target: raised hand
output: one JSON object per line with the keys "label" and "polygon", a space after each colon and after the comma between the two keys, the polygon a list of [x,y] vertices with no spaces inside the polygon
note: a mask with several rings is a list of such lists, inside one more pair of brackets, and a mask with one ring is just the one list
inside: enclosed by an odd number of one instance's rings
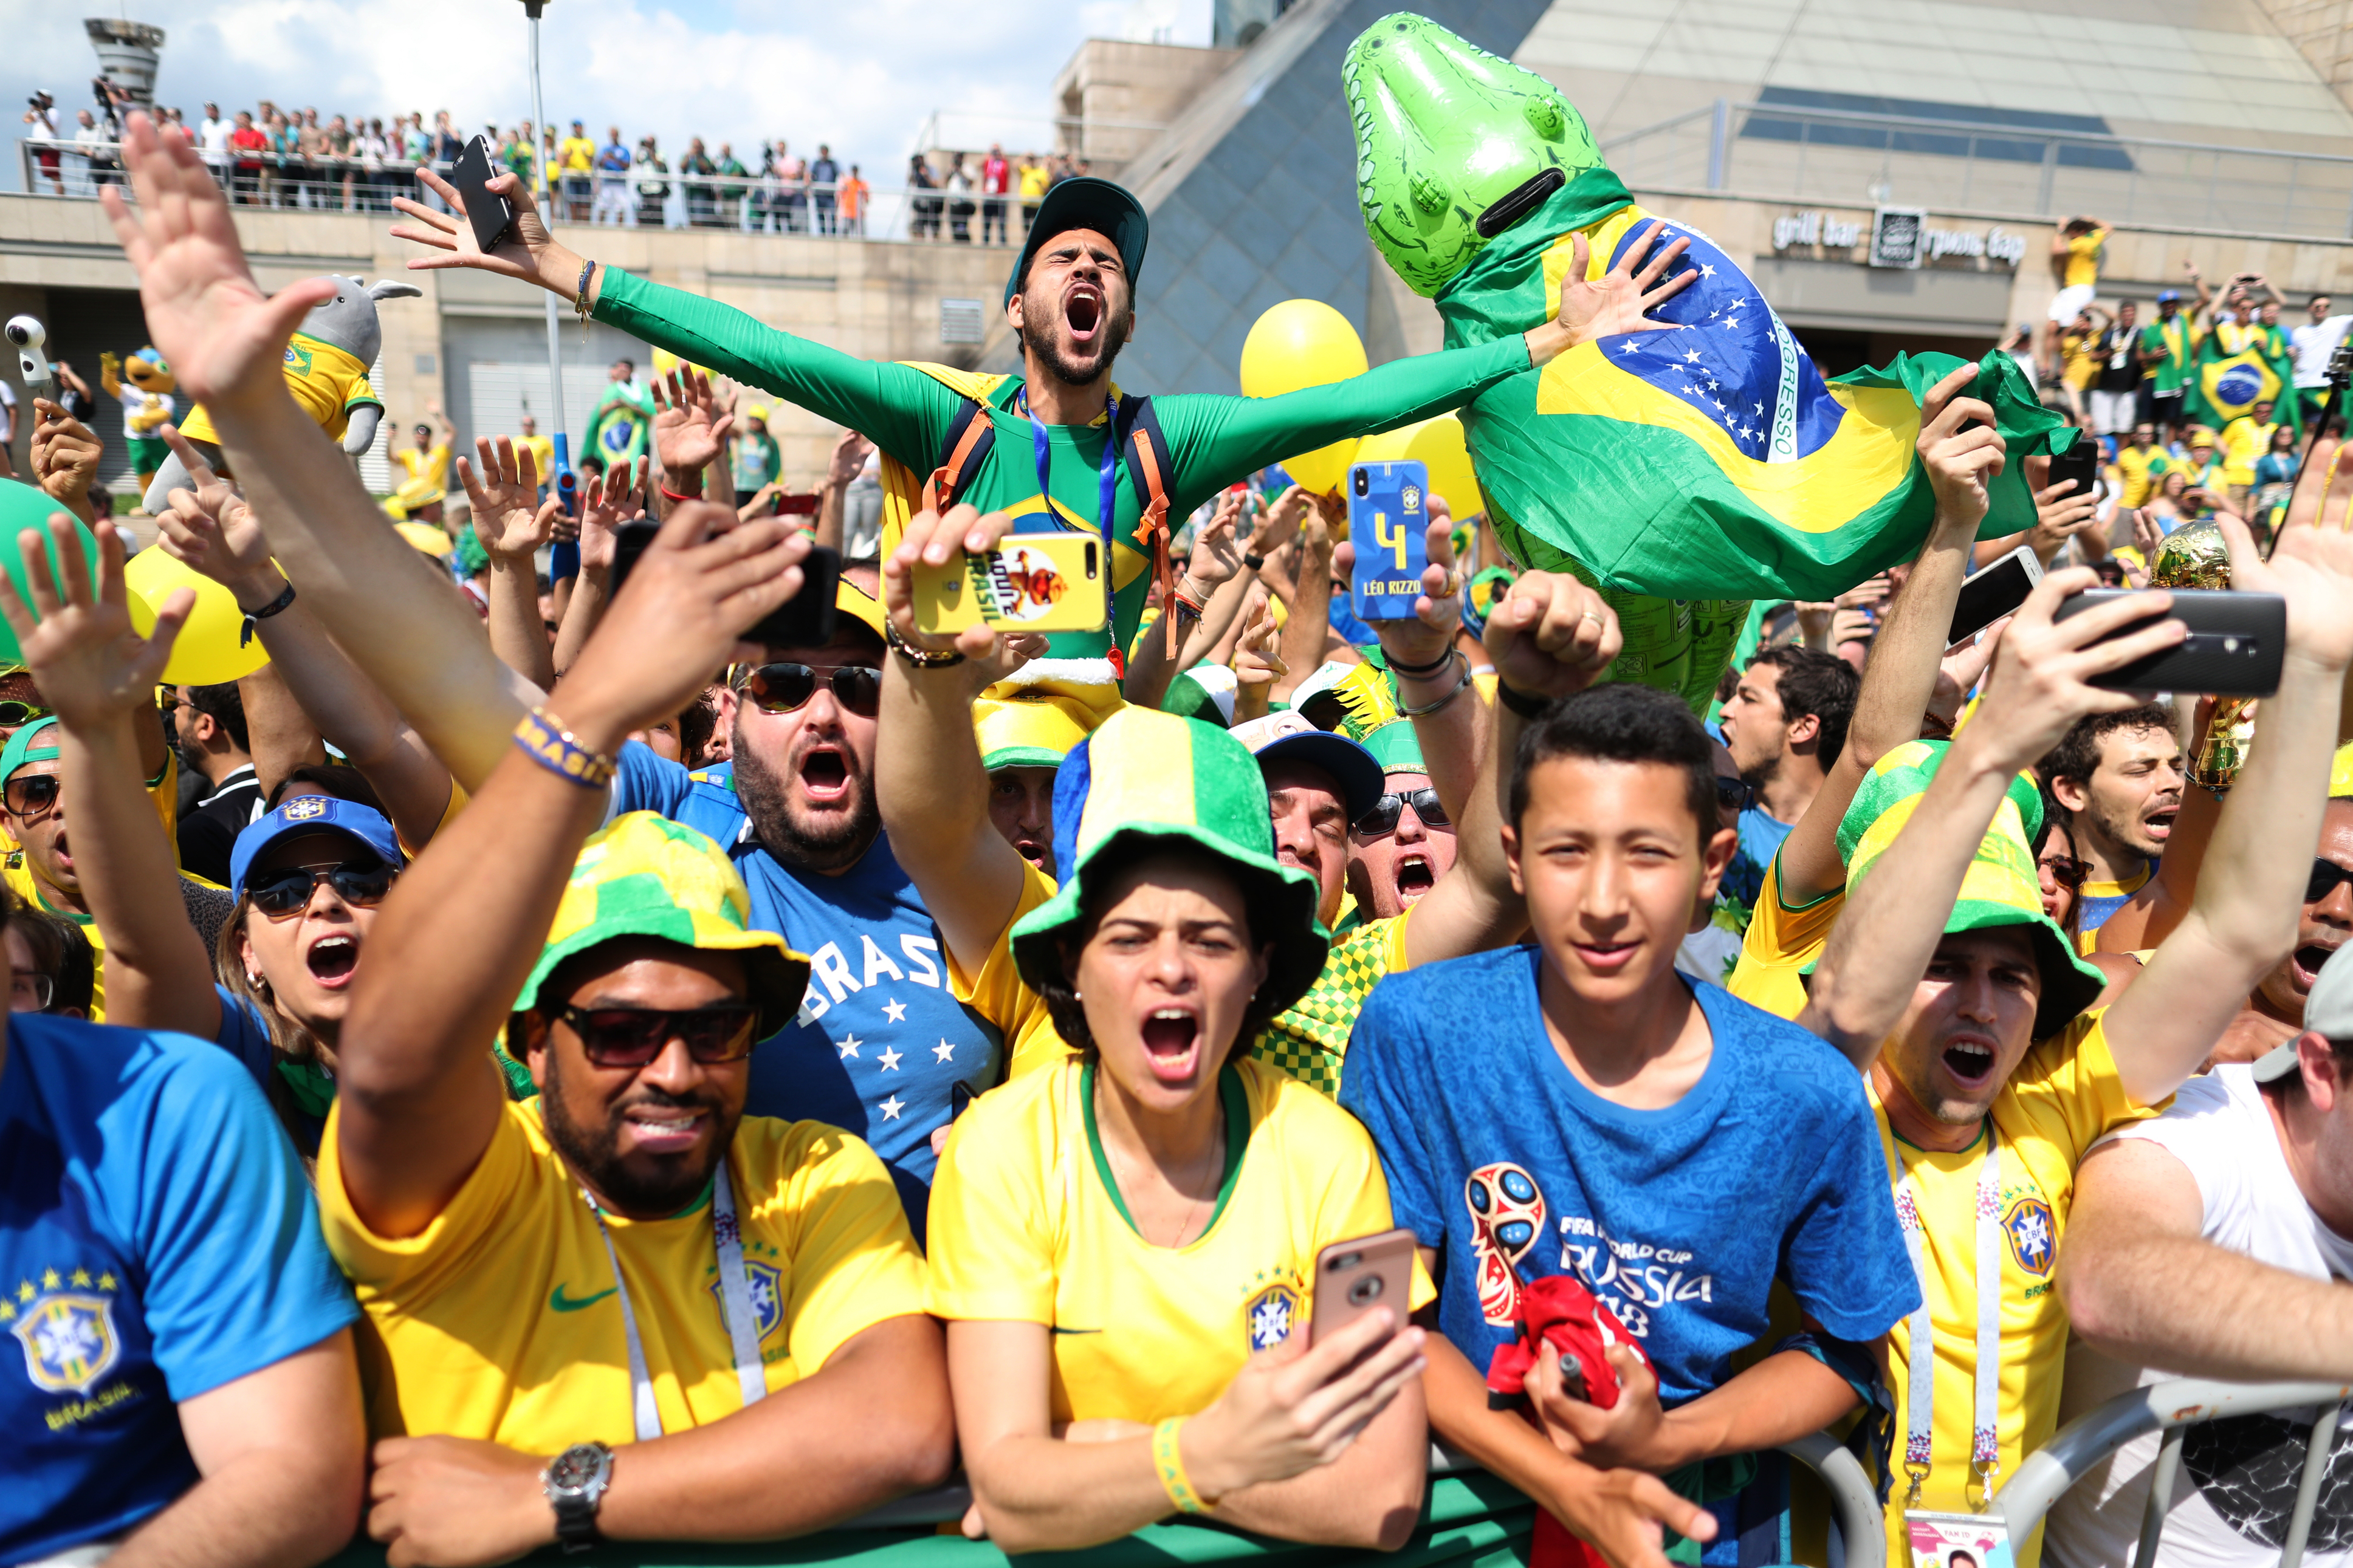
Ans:
{"label": "raised hand", "polygon": [[2353,532],[2348,520],[2340,517],[2328,524],[2292,523],[2283,527],[2267,561],[2262,556],[2247,526],[2234,516],[2217,519],[2232,552],[2232,588],[2241,591],[2276,593],[2288,600],[2287,655],[2337,672],[2353,663]]}
{"label": "raised hand", "polygon": [[164,439],[180,460],[195,488],[172,489],[167,510],[158,518],[160,543],[167,553],[230,590],[243,609],[265,607],[285,587],[284,578],[273,563],[259,522],[237,489],[216,473],[195,446],[183,437],[174,425],[160,426]]}
{"label": "raised hand", "polygon": [[919,566],[934,568],[949,564],[958,554],[993,551],[1011,530],[1011,517],[999,511],[984,516],[969,504],[961,504],[943,515],[924,510],[909,521],[895,550],[882,562],[883,610],[899,640],[921,651],[961,653],[970,668],[965,671],[976,690],[1011,673],[1044,650],[1045,638],[1033,636],[1006,637],[983,621],[953,635],[925,634],[916,629],[913,578]]}
{"label": "raised hand", "polygon": [[1230,662],[1238,683],[1234,717],[1236,722],[1264,715],[1270,710],[1272,687],[1289,675],[1288,664],[1279,655],[1282,629],[1271,615],[1269,596],[1263,586],[1251,589],[1243,628]]}
{"label": "raised hand", "polygon": [[1236,540],[1237,526],[1247,492],[1230,489],[1220,494],[1214,511],[1197,532],[1185,573],[1205,601],[1210,593],[1235,575],[1240,570],[1240,551]]}
{"label": "raised hand", "polygon": [[1482,638],[1503,685],[1529,695],[1557,699],[1586,689],[1599,679],[1623,647],[1623,636],[1616,616],[1599,593],[1568,574],[1531,571],[1515,580],[1489,617]]}
{"label": "raised hand", "polygon": [[578,529],[583,571],[609,571],[616,558],[615,535],[619,528],[645,515],[649,460],[640,457],[633,469],[628,464],[594,477],[582,493]]}
{"label": "raised hand", "polygon": [[153,633],[143,639],[132,628],[123,581],[124,546],[111,528],[100,533],[99,585],[93,595],[89,562],[74,522],[62,512],[49,518],[47,541],[35,529],[20,531],[17,542],[26,562],[43,562],[45,542],[54,552],[58,573],[37,569],[28,574],[29,605],[15,592],[0,592],[0,616],[14,632],[40,691],[65,725],[86,732],[152,702],[153,691],[177,635],[196,602],[193,589],[177,588],[158,606]]}
{"label": "raised hand", "polygon": [[133,111],[124,130],[121,156],[139,204],[134,214],[116,186],[100,187],[100,203],[138,276],[147,331],[174,370],[182,396],[217,406],[257,398],[286,395],[280,366],[289,336],[312,307],[332,296],[335,285],[327,278],[306,279],[269,296],[256,283],[237,235],[226,197],[179,129],[159,132],[143,111]]}
{"label": "raised hand", "polygon": [[1557,321],[1571,346],[1610,335],[1680,329],[1679,324],[1650,320],[1647,314],[1694,283],[1700,274],[1694,267],[1662,279],[1690,247],[1689,237],[1680,237],[1648,257],[1665,226],[1663,220],[1653,220],[1601,278],[1589,280],[1590,247],[1583,231],[1573,236],[1570,265],[1563,284]]}
{"label": "raised hand", "polygon": [[2003,471],[2006,461],[2006,444],[1995,424],[1995,413],[1985,401],[1964,395],[1979,367],[1970,364],[1960,366],[1937,384],[1924,401],[1915,450],[1926,468],[1936,500],[1936,527],[1963,531],[1970,538],[1989,508],[1989,482]]}
{"label": "raised hand", "polygon": [[1300,531],[1312,500],[1303,487],[1294,484],[1271,504],[1248,542],[1250,552],[1271,557],[1288,546]]}
{"label": "raised hand", "polygon": [[1426,1330],[1398,1326],[1393,1311],[1383,1307],[1307,1349],[1301,1335],[1250,1358],[1212,1405],[1187,1422],[1180,1439],[1186,1468],[1205,1499],[1210,1501],[1250,1486],[1282,1480],[1338,1458],[1407,1384],[1421,1374]]}
{"label": "raised hand", "polygon": [[2071,538],[2094,525],[2100,499],[2093,493],[2078,493],[2075,480],[2063,480],[2053,486],[2040,483],[2047,477],[2048,458],[2027,458],[2029,481],[2037,485],[2034,494],[2038,517],[2028,542],[2039,557],[2047,563]]}
{"label": "raised hand", "polygon": [[533,553],[551,537],[555,515],[561,510],[561,501],[552,491],[543,504],[538,498],[539,479],[534,457],[527,447],[519,449],[511,437],[500,437],[495,445],[487,437],[477,437],[480,472],[461,455],[456,468],[470,501],[475,532],[487,554],[512,558]]}
{"label": "raised hand", "polygon": [[717,409],[718,397],[706,375],[682,365],[666,378],[655,377],[651,392],[658,410],[652,422],[656,452],[664,473],[681,493],[691,493],[700,487],[702,471],[718,457],[733,427],[733,413]]}
{"label": "raised hand", "polygon": [[34,399],[35,421],[31,444],[31,468],[36,483],[58,503],[94,524],[99,521],[90,508],[89,492],[95,479],[103,445],[85,425],[68,415],[60,405],[46,398]]}
{"label": "raised hand", "polygon": [[[1425,528],[1427,563],[1420,578],[1422,593],[1415,601],[1412,619],[1371,622],[1390,661],[1423,667],[1445,657],[1461,626],[1461,579],[1455,567],[1450,521],[1434,515]],[[1352,582],[1356,548],[1353,540],[1334,546],[1332,566],[1336,576]]]}
{"label": "raised hand", "polygon": [[2094,678],[2178,643],[2187,631],[2182,622],[2168,617],[2106,643],[2099,639],[2151,616],[2162,616],[2172,604],[2169,593],[2147,591],[2105,603],[2063,621],[2053,618],[2062,600],[2097,584],[2096,575],[2087,568],[2071,568],[2046,575],[2011,618],[1995,653],[1978,712],[1964,737],[1996,747],[1997,761],[2012,772],[2023,771],[2050,751],[2077,719],[2091,713],[2120,710],[2144,700],[2136,693],[2104,689],[2087,684]]}
{"label": "raised hand", "polygon": [[460,194],[428,167],[419,166],[417,178],[450,206],[451,213],[441,213],[405,196],[394,197],[395,208],[414,221],[392,226],[391,236],[427,246],[438,254],[413,258],[407,264],[411,269],[474,268],[539,284],[568,298],[577,285],[582,258],[554,240],[529,190],[512,171],[499,174],[487,183],[486,190],[504,197],[513,209],[513,218],[498,246],[487,253],[479,247]]}
{"label": "raised hand", "polygon": [[826,482],[828,486],[842,487],[853,481],[862,470],[866,458],[874,449],[874,443],[855,430],[845,429],[838,439],[829,456]]}

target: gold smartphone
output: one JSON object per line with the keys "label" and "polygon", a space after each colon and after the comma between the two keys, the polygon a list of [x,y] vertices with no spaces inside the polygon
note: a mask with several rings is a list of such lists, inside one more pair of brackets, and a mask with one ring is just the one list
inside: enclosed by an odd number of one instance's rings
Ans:
{"label": "gold smartphone", "polygon": [[917,630],[929,634],[954,633],[983,622],[1010,633],[1098,630],[1109,623],[1109,566],[1101,540],[1090,535],[1057,532],[1010,536],[996,551],[959,556],[944,566],[918,565],[913,580]]}
{"label": "gold smartphone", "polygon": [[1413,1230],[1399,1227],[1386,1233],[1335,1243],[1322,1249],[1317,1260],[1314,1284],[1310,1339],[1311,1346],[1384,1304],[1393,1308],[1400,1331],[1409,1319],[1412,1272],[1418,1244]]}

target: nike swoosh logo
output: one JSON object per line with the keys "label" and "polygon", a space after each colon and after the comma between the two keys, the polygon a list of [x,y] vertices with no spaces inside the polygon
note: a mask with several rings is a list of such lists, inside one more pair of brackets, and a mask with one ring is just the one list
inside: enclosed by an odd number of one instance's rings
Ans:
{"label": "nike swoosh logo", "polygon": [[1056,1325],[1051,1328],[1051,1333],[1057,1335],[1080,1335],[1099,1334],[1104,1331],[1098,1329],[1090,1329],[1071,1328]]}
{"label": "nike swoosh logo", "polygon": [[565,1285],[559,1283],[551,1293],[548,1303],[552,1310],[561,1313],[581,1310],[609,1296],[616,1294],[617,1287],[610,1288],[588,1296],[577,1298],[567,1296]]}

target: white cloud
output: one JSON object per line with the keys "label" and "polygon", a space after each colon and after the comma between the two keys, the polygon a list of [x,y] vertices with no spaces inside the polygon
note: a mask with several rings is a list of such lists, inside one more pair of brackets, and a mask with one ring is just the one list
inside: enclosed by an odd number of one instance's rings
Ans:
{"label": "white cloud", "polygon": [[[999,140],[1013,148],[1051,145],[1052,79],[1085,37],[1121,35],[1132,0],[997,0],[982,7],[922,0],[785,6],[735,0],[550,0],[542,27],[545,106],[559,126],[580,117],[596,137],[615,123],[632,140],[650,132],[673,156],[693,134],[752,161],[761,142],[784,137],[806,153],[822,141],[874,176],[899,170],[934,110],[946,134],[969,146]],[[207,99],[232,110],[266,99],[356,117],[449,109],[462,129],[511,125],[530,112],[525,20],[515,0],[132,0],[125,13],[167,28],[157,95],[196,118]],[[0,60],[0,89],[18,103],[36,87],[57,93],[69,128],[97,65],[74,8],[5,0],[11,46]],[[21,188],[14,159],[0,184]]]}

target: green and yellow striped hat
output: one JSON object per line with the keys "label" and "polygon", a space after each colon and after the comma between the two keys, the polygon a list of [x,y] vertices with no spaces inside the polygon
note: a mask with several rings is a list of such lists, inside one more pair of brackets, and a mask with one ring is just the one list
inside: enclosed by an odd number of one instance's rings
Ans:
{"label": "green and yellow striped hat", "polygon": [[[2031,778],[2023,774],[2013,780],[1972,862],[1944,929],[1947,934],[2011,925],[2028,926],[2033,938],[2042,984],[2033,1033],[2038,1039],[2055,1034],[2090,1005],[2105,984],[2105,975],[2075,954],[2072,942],[2042,910],[2040,879],[2031,846],[2043,820],[2041,795]],[[1895,747],[1880,760],[1859,788],[1841,824],[1837,842],[1847,866],[1849,895],[1911,819],[1951,743],[1944,741],[1915,741]]]}
{"label": "green and yellow striped hat", "polygon": [[1275,950],[1261,997],[1279,1011],[1289,1007],[1314,983],[1325,962],[1330,939],[1316,918],[1320,889],[1314,876],[1276,859],[1265,779],[1252,752],[1228,732],[1197,721],[1133,705],[1120,709],[1068,754],[1058,772],[1054,796],[1055,862],[1064,878],[1056,895],[1014,925],[1010,943],[1022,979],[1032,987],[1061,969],[1060,939],[1077,934],[1090,891],[1157,847],[1183,846],[1199,849],[1225,863],[1243,887],[1252,916],[1253,939]]}
{"label": "green and yellow striped hat", "polygon": [[646,810],[623,815],[588,839],[579,854],[542,952],[514,1005],[517,1012],[534,1008],[546,978],[565,960],[603,943],[629,937],[654,938],[704,951],[732,951],[743,953],[753,1000],[759,1008],[758,1037],[765,1038],[793,1022],[809,973],[809,959],[788,947],[779,933],[751,927],[749,891],[725,855],[712,840],[694,829]]}

